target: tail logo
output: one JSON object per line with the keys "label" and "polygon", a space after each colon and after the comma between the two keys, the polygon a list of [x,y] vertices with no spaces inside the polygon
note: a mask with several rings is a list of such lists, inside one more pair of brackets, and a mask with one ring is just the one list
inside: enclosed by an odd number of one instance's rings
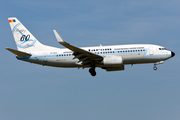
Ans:
{"label": "tail logo", "polygon": [[[21,30],[17,28],[22,24],[18,24],[16,25],[15,25],[12,32],[13,32],[14,36],[16,36],[16,35],[18,36],[16,37],[17,41],[16,39],[16,45],[20,48],[28,48],[32,46],[36,43],[37,40],[33,37],[34,38],[31,38],[31,34],[27,34],[29,33],[26,34],[28,35],[22,34],[25,33],[28,31],[26,30]],[[22,35],[18,35],[17,34],[20,34]]]}
{"label": "tail logo", "polygon": [[22,35],[22,38],[21,36],[20,41],[28,41],[30,37],[30,35],[25,36],[27,35]]}

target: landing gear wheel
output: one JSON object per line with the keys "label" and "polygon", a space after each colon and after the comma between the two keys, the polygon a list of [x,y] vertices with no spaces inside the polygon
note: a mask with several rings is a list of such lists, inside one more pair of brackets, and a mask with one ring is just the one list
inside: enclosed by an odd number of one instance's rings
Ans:
{"label": "landing gear wheel", "polygon": [[93,67],[89,69],[89,71],[92,76],[96,76],[96,74],[95,67]]}
{"label": "landing gear wheel", "polygon": [[155,70],[157,70],[157,67],[155,66],[152,68]]}

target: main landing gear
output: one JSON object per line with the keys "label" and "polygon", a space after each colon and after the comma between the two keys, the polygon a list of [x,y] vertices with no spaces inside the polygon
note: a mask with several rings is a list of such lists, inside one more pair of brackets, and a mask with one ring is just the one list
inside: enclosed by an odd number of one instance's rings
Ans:
{"label": "main landing gear", "polygon": [[163,64],[163,61],[158,62],[154,63],[154,65],[153,69],[156,70],[157,70],[157,69],[156,65],[161,64]]}
{"label": "main landing gear", "polygon": [[94,66],[90,68],[89,71],[92,76],[96,76],[95,66],[94,68]]}

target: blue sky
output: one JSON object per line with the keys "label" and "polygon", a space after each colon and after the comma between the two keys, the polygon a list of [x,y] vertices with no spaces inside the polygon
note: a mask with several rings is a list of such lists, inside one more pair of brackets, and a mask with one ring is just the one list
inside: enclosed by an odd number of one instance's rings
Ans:
{"label": "blue sky", "polygon": [[[180,48],[180,33],[180,9],[179,7],[180,1],[176,0],[153,0],[149,1],[139,0],[75,0],[46,0],[42,1],[38,0],[10,0],[6,1],[1,1],[0,8],[1,22],[0,36],[1,40],[0,49],[1,58],[0,61],[1,65],[0,72],[0,119],[5,120],[37,120],[41,119],[46,120],[111,120],[115,120],[119,119],[128,120],[176,120],[180,118],[180,79],[180,68],[179,64],[180,58],[179,54]],[[125,71],[111,72],[107,72],[99,68],[96,69],[97,73],[97,77],[91,77],[87,69],[76,69],[56,68],[37,65],[16,60],[14,55],[5,49],[5,47],[16,49],[16,47],[7,18],[9,17],[17,17],[41,43],[52,46],[63,48],[57,41],[52,30],[56,29],[63,39],[72,44],[79,47],[84,46],[112,45],[121,44],[155,44],[163,46],[175,52],[175,57],[166,61],[162,65],[158,65],[158,71],[153,70],[153,64],[147,64],[130,66],[126,66]]]}

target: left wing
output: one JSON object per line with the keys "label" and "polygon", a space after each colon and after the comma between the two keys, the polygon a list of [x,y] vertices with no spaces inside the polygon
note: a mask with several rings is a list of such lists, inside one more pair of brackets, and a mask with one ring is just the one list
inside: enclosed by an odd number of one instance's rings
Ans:
{"label": "left wing", "polygon": [[81,65],[88,64],[94,64],[95,62],[102,61],[103,59],[103,57],[101,56],[90,52],[74,46],[64,41],[61,37],[57,32],[56,30],[53,30],[58,42],[65,47],[71,50],[72,52],[73,50],[73,55],[75,56],[74,59],[77,58],[79,59],[78,64],[83,64]]}

